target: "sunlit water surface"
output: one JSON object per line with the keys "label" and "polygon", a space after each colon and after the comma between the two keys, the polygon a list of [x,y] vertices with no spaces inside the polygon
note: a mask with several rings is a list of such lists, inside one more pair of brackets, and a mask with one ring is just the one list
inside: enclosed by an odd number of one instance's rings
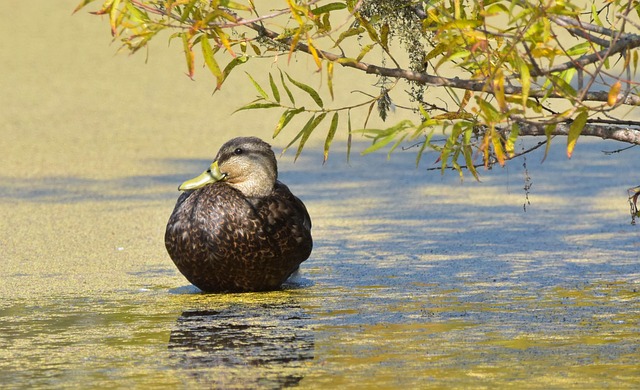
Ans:
{"label": "sunlit water surface", "polygon": [[[238,134],[256,134],[268,139],[278,114],[227,116],[253,92],[236,97],[233,89],[213,97],[205,77],[195,84],[182,75],[179,49],[167,54],[156,46],[147,65],[140,59],[114,58],[105,22],[69,13],[78,1],[67,1],[67,7],[40,0],[12,5],[11,20],[0,24],[0,33],[11,36],[3,53],[0,102],[4,115],[0,125],[3,170],[0,174],[0,298],[0,388],[276,388],[294,386],[305,388],[523,388],[637,388],[640,378],[640,261],[640,231],[630,223],[625,189],[638,184],[640,160],[635,149],[607,156],[600,151],[621,148],[620,144],[579,141],[573,159],[567,160],[559,138],[543,165],[541,150],[506,167],[482,172],[481,183],[468,176],[462,184],[456,174],[426,170],[437,158],[426,154],[419,169],[414,168],[414,151],[397,151],[389,162],[383,154],[361,157],[362,143],[355,146],[350,165],[345,162],[344,143],[338,140],[328,163],[322,167],[321,137],[310,141],[310,147],[294,165],[290,153],[280,160],[281,179],[306,203],[314,223],[315,252],[302,267],[301,277],[280,291],[256,294],[212,295],[198,293],[175,269],[163,247],[164,227],[178,194],[176,184],[204,170],[222,142]],[[274,140],[278,153],[289,139]],[[527,198],[525,176],[532,185]],[[23,35],[27,24],[38,27]]]}

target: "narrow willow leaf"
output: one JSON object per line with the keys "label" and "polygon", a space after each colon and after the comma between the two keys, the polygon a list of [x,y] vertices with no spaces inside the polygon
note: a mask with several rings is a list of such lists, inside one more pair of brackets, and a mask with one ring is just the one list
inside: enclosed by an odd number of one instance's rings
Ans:
{"label": "narrow willow leaf", "polygon": [[245,72],[251,81],[253,85],[260,95],[264,100],[268,100],[268,96],[266,92],[264,90],[253,78],[248,72]]}
{"label": "narrow willow leaf", "polygon": [[291,120],[296,115],[304,111],[304,107],[303,107],[291,110],[287,110],[283,113],[278,122],[274,131],[273,138],[276,138],[281,131]]}
{"label": "narrow willow leaf", "polygon": [[189,17],[194,7],[198,1],[199,0],[191,0],[183,10],[180,21],[181,23],[185,23],[185,22]]}
{"label": "narrow willow leaf", "polygon": [[303,149],[306,142],[315,128],[323,121],[327,114],[326,111],[318,116],[313,120],[308,128],[304,131],[294,158],[294,163],[298,159]]}
{"label": "narrow willow leaf", "polygon": [[112,0],[111,9],[110,7],[109,17],[112,35],[112,36],[116,36],[117,34],[117,30],[118,24],[117,20],[120,13],[118,7],[121,1],[122,0]]}
{"label": "narrow willow leaf", "polygon": [[504,81],[504,74],[499,70],[494,77],[495,77],[493,84],[493,92],[501,112],[505,112],[508,111],[508,108],[505,97]]}
{"label": "narrow willow leaf", "polygon": [[277,86],[275,82],[271,73],[269,73],[269,80],[272,93],[276,102],[280,103],[280,94]]}
{"label": "narrow willow leaf", "polygon": [[473,149],[471,146],[472,139],[474,131],[474,125],[470,123],[468,125],[464,126],[461,125],[461,129],[464,129],[464,139],[462,147],[462,153],[464,157],[466,166],[468,171],[470,171],[476,180],[479,181],[479,176],[477,171],[474,165],[473,156]]}
{"label": "narrow willow leaf", "polygon": [[280,105],[276,103],[264,103],[252,102],[235,110],[233,113],[234,113],[245,110],[262,109],[278,107],[280,107]]}
{"label": "narrow willow leaf", "polygon": [[603,25],[603,24],[599,17],[599,14],[595,5],[596,4],[592,4],[591,7],[591,15],[592,19],[595,23],[597,25],[602,27]]}
{"label": "narrow willow leaf", "polygon": [[233,9],[244,11],[252,11],[253,8],[233,1],[223,1],[223,6],[228,8]]}
{"label": "narrow willow leaf", "polygon": [[587,109],[582,109],[578,115],[574,120],[571,125],[569,129],[567,141],[567,154],[568,158],[571,158],[574,149],[577,141],[587,121],[588,117],[588,113]]}
{"label": "narrow willow leaf", "polygon": [[570,48],[566,51],[566,54],[570,56],[577,56],[585,54],[592,46],[593,48],[593,43],[591,42],[582,42]]}
{"label": "narrow willow leaf", "polygon": [[311,87],[303,83],[297,81],[287,74],[286,75],[287,77],[291,83],[308,94],[320,108],[323,108],[323,102],[318,93]]}
{"label": "narrow willow leaf", "polygon": [[329,152],[330,147],[335,135],[338,126],[339,120],[339,115],[337,111],[333,116],[331,122],[324,145],[323,164],[325,164],[328,158]]}
{"label": "narrow willow leaf", "polygon": [[527,107],[527,103],[531,84],[529,67],[525,61],[520,61],[520,74],[522,89],[522,103],[523,109]]}
{"label": "narrow willow leaf", "polygon": [[73,13],[75,13],[86,6],[87,5],[95,1],[96,0],[83,0],[83,1],[79,3],[73,11]]}
{"label": "narrow willow leaf", "polygon": [[227,34],[220,28],[216,26],[211,26],[211,27],[224,47],[226,48],[230,55],[234,58],[237,56],[233,50]]}
{"label": "narrow willow leaf", "polygon": [[425,149],[429,142],[428,140],[433,133],[433,130],[430,135],[425,137],[425,139],[422,143],[417,153],[416,160],[415,164],[417,169],[418,167]]}
{"label": "narrow willow leaf", "polygon": [[294,106],[295,104],[295,100],[293,96],[284,79],[283,73],[280,69],[280,75],[281,83],[286,92],[289,99]]}
{"label": "narrow willow leaf", "polygon": [[380,42],[382,46],[385,50],[388,50],[388,45],[389,29],[389,25],[386,23],[382,25],[380,33]]}
{"label": "narrow willow leaf", "polygon": [[188,69],[188,74],[189,78],[193,79],[194,73],[194,66],[195,56],[193,52],[192,47],[187,34],[181,34],[183,46]]}
{"label": "narrow willow leaf", "polygon": [[508,155],[511,159],[515,154],[515,143],[519,135],[520,128],[517,122],[512,123],[512,128],[506,143],[505,148]]}
{"label": "narrow willow leaf", "polygon": [[308,49],[314,60],[319,71],[322,67],[322,63],[317,51],[311,38],[309,36],[307,40],[307,45]]}
{"label": "narrow willow leaf", "polygon": [[327,65],[327,83],[330,95],[332,100],[334,99],[333,80],[333,78],[334,62],[329,61]]}
{"label": "narrow willow leaf", "polygon": [[423,62],[426,62],[445,52],[448,48],[448,45],[443,43],[438,43],[430,52],[426,54],[425,59],[424,57]]}
{"label": "narrow willow leaf", "polygon": [[224,80],[224,75],[219,66],[214,56],[214,52],[207,37],[203,36],[200,43],[203,53],[205,63],[217,81],[216,90],[220,89]]}
{"label": "narrow willow leaf", "polygon": [[364,27],[372,41],[379,43],[380,41],[379,37],[377,32],[371,23],[360,15],[356,14],[357,21],[359,22],[362,27]]}
{"label": "narrow willow leaf", "polygon": [[472,173],[473,177],[478,181],[480,180],[479,175],[474,165],[473,160],[473,150],[470,145],[464,145],[463,148],[462,152],[464,157],[466,166],[468,171]]}
{"label": "narrow willow leaf", "polygon": [[495,123],[499,122],[500,115],[498,111],[489,103],[485,100],[477,96],[476,102],[484,116],[488,121]]}
{"label": "narrow willow leaf", "polygon": [[550,124],[545,127],[545,131],[546,141],[545,150],[541,163],[545,161],[545,160],[548,155],[548,151],[549,153],[552,137],[552,135],[555,130],[557,126],[557,124]]}
{"label": "narrow willow leaf", "polygon": [[362,27],[358,27],[356,28],[351,28],[348,30],[340,34],[333,47],[337,47],[343,40],[349,37],[361,34],[366,30]]}
{"label": "narrow willow leaf", "polygon": [[345,3],[341,3],[333,2],[335,3],[330,3],[316,8],[312,10],[311,9],[311,13],[315,15],[319,15],[333,11],[340,10],[346,8],[346,4]]}
{"label": "narrow willow leaf", "polygon": [[409,134],[405,133],[398,139],[390,149],[387,154],[387,160],[390,160],[391,156],[391,155],[396,148],[405,140],[408,135]]}
{"label": "narrow willow leaf", "polygon": [[395,139],[396,135],[395,133],[392,133],[383,138],[377,139],[379,140],[374,141],[374,143],[365,149],[361,154],[364,155],[369,154],[378,150],[386,146]]}
{"label": "narrow willow leaf", "polygon": [[245,63],[248,61],[249,57],[245,56],[240,56],[233,59],[228,63],[223,72],[224,79],[226,79],[233,69],[237,66]]}
{"label": "narrow willow leaf", "polygon": [[370,104],[365,121],[363,126],[366,130],[368,122],[370,118],[370,116],[376,104],[376,101],[374,101]]}
{"label": "narrow willow leaf", "polygon": [[504,148],[501,141],[501,138],[498,132],[493,129],[492,128],[491,135],[491,139],[494,151],[500,165],[504,167],[505,161],[505,153]]}
{"label": "narrow willow leaf", "polygon": [[364,46],[359,54],[356,58],[356,62],[360,62],[364,57],[364,56],[372,50],[375,45],[373,44],[369,44]]}
{"label": "narrow willow leaf", "polygon": [[313,122],[315,119],[315,115],[312,115],[307,122],[303,127],[297,134],[287,145],[283,150],[282,153],[283,154],[299,139],[301,138],[304,133]]}

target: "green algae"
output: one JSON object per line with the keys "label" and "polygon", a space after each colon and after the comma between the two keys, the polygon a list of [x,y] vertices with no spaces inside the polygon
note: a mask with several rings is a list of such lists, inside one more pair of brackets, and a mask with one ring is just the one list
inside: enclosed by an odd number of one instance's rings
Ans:
{"label": "green algae", "polygon": [[[312,257],[302,265],[302,279],[281,291],[257,294],[205,295],[193,290],[175,269],[163,247],[164,226],[178,194],[176,185],[206,167],[218,146],[230,136],[256,134],[268,139],[271,131],[265,116],[227,116],[244,102],[225,90],[210,98],[211,86],[204,80],[195,84],[180,74],[181,58],[155,47],[149,63],[112,54],[106,25],[82,15],[68,16],[75,3],[40,1],[11,5],[15,18],[0,24],[2,34],[16,36],[32,15],[43,23],[23,40],[8,40],[0,67],[1,102],[4,116],[0,126],[3,168],[0,178],[0,243],[2,250],[0,274],[0,382],[3,388],[274,388],[297,386],[304,388],[635,388],[640,380],[637,360],[640,342],[640,273],[638,229],[629,225],[625,189],[635,184],[637,159],[630,154],[602,158],[599,144],[581,141],[571,161],[565,160],[562,146],[541,165],[527,163],[534,184],[525,213],[520,169],[484,173],[481,183],[459,183],[457,178],[413,169],[414,155],[399,151],[388,162],[385,155],[353,156],[349,166],[337,150],[323,167],[321,141],[312,139],[296,164],[288,157],[280,159],[281,178],[304,200],[313,219],[315,247]],[[273,143],[281,150],[285,139]]]}

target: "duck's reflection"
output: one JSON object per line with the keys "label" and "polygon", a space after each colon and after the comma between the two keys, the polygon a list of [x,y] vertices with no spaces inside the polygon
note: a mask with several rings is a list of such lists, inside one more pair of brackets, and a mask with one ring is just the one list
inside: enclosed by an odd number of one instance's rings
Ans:
{"label": "duck's reflection", "polygon": [[206,381],[219,387],[284,387],[296,385],[303,377],[309,363],[313,358],[314,341],[313,334],[309,328],[308,316],[298,307],[285,304],[266,304],[254,305],[237,304],[214,310],[190,310],[183,312],[177,321],[176,329],[170,333],[169,348],[181,368],[185,369],[199,381]]}

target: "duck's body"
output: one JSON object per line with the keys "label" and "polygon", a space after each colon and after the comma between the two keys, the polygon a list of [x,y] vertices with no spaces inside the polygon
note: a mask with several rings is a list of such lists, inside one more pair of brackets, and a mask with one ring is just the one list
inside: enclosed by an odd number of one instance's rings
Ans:
{"label": "duck's body", "polygon": [[287,186],[277,181],[277,171],[275,157],[269,145],[255,137],[233,139],[222,147],[210,169],[197,178],[184,183],[180,188],[186,190],[179,198],[167,225],[165,243],[170,256],[182,274],[197,287],[208,292],[231,292],[275,290],[309,257],[312,249],[311,222],[304,204],[290,192]]}

